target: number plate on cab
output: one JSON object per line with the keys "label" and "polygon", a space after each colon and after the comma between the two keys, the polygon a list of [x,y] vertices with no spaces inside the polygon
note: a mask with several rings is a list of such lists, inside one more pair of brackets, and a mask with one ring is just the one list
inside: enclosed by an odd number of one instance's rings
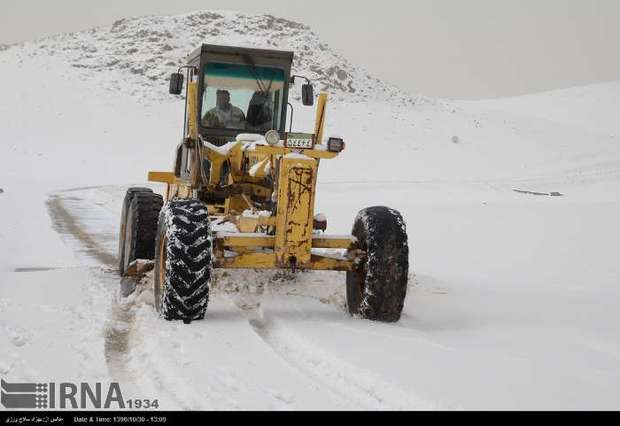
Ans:
{"label": "number plate on cab", "polygon": [[286,138],[284,142],[287,148],[302,149],[313,149],[314,145],[314,134],[300,133],[287,133]]}

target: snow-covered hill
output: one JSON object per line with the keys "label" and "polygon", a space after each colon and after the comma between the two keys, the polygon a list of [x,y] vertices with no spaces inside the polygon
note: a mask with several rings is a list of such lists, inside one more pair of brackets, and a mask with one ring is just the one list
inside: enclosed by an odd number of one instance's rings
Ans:
{"label": "snow-covered hill", "polygon": [[83,32],[64,34],[16,46],[24,56],[50,55],[62,60],[78,70],[80,76],[103,78],[107,87],[150,99],[163,99],[169,75],[182,65],[187,54],[203,43],[290,50],[295,52],[294,71],[306,76],[316,83],[317,89],[329,91],[336,99],[359,100],[387,100],[398,103],[414,103],[413,99],[391,85],[374,78],[333,51],[306,25],[269,15],[249,15],[237,12],[220,11],[216,12],[198,12],[172,16],[158,16],[122,19],[110,25]]}
{"label": "snow-covered hill", "polygon": [[[617,391],[620,387],[620,339],[616,330],[620,317],[620,264],[617,260],[620,206],[619,82],[501,100],[468,102],[445,101],[409,102],[408,96],[372,78],[326,48],[305,26],[274,18],[221,12],[206,12],[167,17],[129,19],[84,33],[63,35],[11,47],[0,52],[0,334],[0,376],[9,381],[118,381],[129,397],[160,399],[160,409],[618,409]],[[344,136],[348,146],[338,159],[320,162],[317,209],[327,214],[330,233],[348,233],[357,210],[372,205],[388,205],[404,213],[410,240],[411,278],[403,318],[399,324],[379,324],[350,318],[344,310],[344,277],[339,273],[306,273],[295,276],[247,271],[218,276],[206,320],[188,325],[161,321],[152,310],[148,278],[131,299],[121,299],[115,261],[120,203],[126,186],[145,184],[147,170],[168,170],[181,132],[182,100],[167,96],[166,75],[191,48],[204,41],[257,46],[261,43],[306,52],[296,58],[296,68],[337,94],[328,111],[327,132]],[[313,109],[296,107],[294,128],[304,130],[312,127]],[[531,194],[561,192],[561,198]]]}

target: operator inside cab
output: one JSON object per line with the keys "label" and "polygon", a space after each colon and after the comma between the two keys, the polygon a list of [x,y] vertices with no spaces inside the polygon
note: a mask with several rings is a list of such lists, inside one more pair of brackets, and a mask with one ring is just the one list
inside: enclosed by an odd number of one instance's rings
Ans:
{"label": "operator inside cab", "polygon": [[218,89],[216,93],[216,106],[208,111],[202,118],[202,125],[208,127],[219,128],[246,129],[246,118],[244,112],[230,102],[230,93],[228,90]]}
{"label": "operator inside cab", "polygon": [[210,62],[205,66],[203,73],[203,85],[200,118],[200,124],[204,131],[205,139],[211,143],[220,146],[234,140],[236,134],[249,132],[263,133],[272,129],[280,129],[285,104],[284,100],[286,85],[286,77],[283,69],[274,67],[257,66],[249,60],[247,64],[237,64]]}

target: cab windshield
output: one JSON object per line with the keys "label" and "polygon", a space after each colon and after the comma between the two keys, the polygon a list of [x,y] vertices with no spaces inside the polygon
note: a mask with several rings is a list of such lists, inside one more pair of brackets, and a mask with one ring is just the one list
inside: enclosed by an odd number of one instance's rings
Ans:
{"label": "cab windshield", "polygon": [[202,97],[201,123],[203,127],[221,129],[257,131],[266,131],[272,129],[279,129],[281,116],[284,85],[284,70],[276,68],[257,66],[251,63],[247,65],[219,63],[208,63],[204,70],[204,81]]}

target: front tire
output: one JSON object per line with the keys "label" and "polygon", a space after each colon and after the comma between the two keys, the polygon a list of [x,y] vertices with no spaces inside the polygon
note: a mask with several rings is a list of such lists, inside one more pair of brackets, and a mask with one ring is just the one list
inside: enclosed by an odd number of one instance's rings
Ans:
{"label": "front tire", "polygon": [[167,320],[182,320],[186,323],[204,318],[209,298],[209,289],[212,273],[212,246],[213,240],[206,203],[196,200],[172,200],[166,204],[160,213],[156,243],[155,263],[154,296],[156,309]]}
{"label": "front tire", "polygon": [[351,315],[365,319],[386,322],[397,322],[400,318],[406,296],[409,264],[408,260],[409,250],[405,223],[400,213],[386,207],[372,207],[360,211],[354,223],[352,234],[357,241],[353,247],[362,253],[360,260],[353,271],[347,273],[347,287],[346,292],[348,309]]}

